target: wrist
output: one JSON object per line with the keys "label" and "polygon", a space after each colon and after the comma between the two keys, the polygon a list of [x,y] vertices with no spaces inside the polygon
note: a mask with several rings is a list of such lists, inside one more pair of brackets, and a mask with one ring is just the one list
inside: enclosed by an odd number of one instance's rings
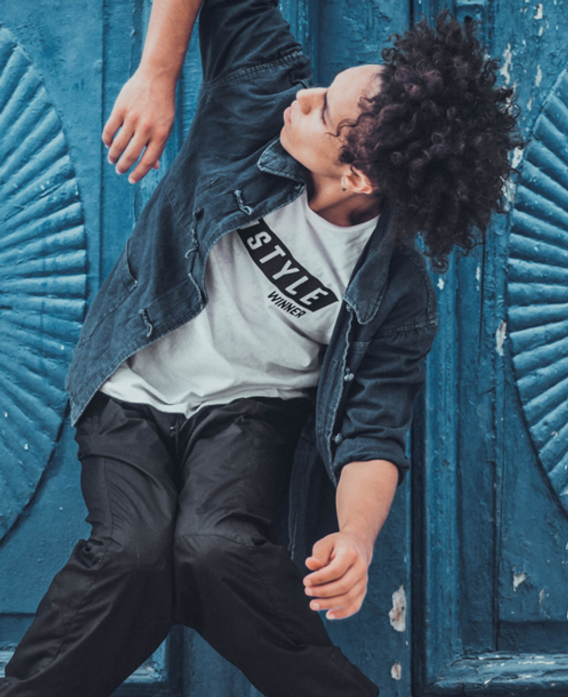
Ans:
{"label": "wrist", "polygon": [[367,565],[369,565],[372,559],[375,540],[360,530],[353,528],[348,525],[344,525],[340,530],[340,532],[352,538],[362,550]]}
{"label": "wrist", "polygon": [[143,56],[137,71],[138,75],[143,79],[149,82],[157,83],[165,89],[174,92],[181,69],[183,61],[178,64],[177,62],[162,60],[150,57],[146,58]]}

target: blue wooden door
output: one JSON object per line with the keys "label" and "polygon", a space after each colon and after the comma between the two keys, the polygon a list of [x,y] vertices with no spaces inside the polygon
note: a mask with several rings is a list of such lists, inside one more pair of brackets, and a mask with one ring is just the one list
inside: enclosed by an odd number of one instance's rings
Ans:
{"label": "blue wooden door", "polygon": [[[66,561],[78,539],[89,535],[79,483],[79,466],[62,382],[86,307],[117,258],[144,203],[180,147],[191,122],[200,75],[196,42],[192,42],[178,87],[176,122],[159,172],[151,172],[140,186],[133,187],[109,165],[99,136],[120,89],[137,66],[151,7],[149,0],[83,0],[32,0],[22,3],[0,0],[0,148],[2,152],[2,202],[3,228],[0,234],[0,320],[2,335],[0,426],[0,667],[1,671],[30,621],[54,574]],[[329,629],[348,655],[392,694],[410,689],[410,646],[406,618],[406,599],[410,584],[409,527],[409,488],[399,496],[377,548],[371,584],[364,612]],[[379,60],[378,51],[390,32],[408,26],[409,8],[389,0],[370,6],[363,4],[285,0],[283,10],[312,57],[322,83],[329,82],[337,71],[352,64]],[[155,654],[117,691],[119,695],[247,695],[257,694],[244,678],[192,632],[176,627]]]}
{"label": "blue wooden door", "polygon": [[[524,155],[514,154],[524,176],[522,184],[508,191],[509,215],[495,219],[486,244],[467,259],[455,258],[446,277],[436,277],[442,325],[429,365],[428,382],[420,400],[412,436],[413,470],[396,501],[377,542],[364,609],[348,620],[326,623],[335,641],[380,687],[384,697],[397,695],[568,692],[566,663],[568,543],[566,453],[566,361],[568,210],[567,196],[568,80],[565,75],[568,29],[565,2],[456,2],[450,7],[462,18],[469,14],[483,20],[483,33],[491,54],[502,56],[501,80],[518,88],[523,130],[530,143]],[[1,152],[0,315],[2,346],[0,369],[0,669],[6,663],[55,572],[64,564],[78,538],[88,536],[72,431],[62,381],[86,306],[113,264],[162,172],[152,172],[134,188],[109,165],[99,137],[117,94],[137,66],[151,7],[150,0],[29,0],[25,3],[0,0],[0,148]],[[420,11],[432,17],[442,7],[433,0],[283,0],[282,9],[312,58],[319,83],[328,85],[337,71],[354,64],[377,62],[391,32],[403,31]],[[252,696],[259,695],[238,672],[217,655],[194,633],[176,626],[162,647],[118,690],[119,695]],[[179,81],[176,123],[161,165],[164,170],[173,159],[191,123],[199,77],[198,48],[193,40]]]}
{"label": "blue wooden door", "polygon": [[[417,520],[413,538],[413,690],[415,694],[568,694],[568,546],[568,407],[566,350],[568,318],[568,82],[566,71],[568,24],[564,2],[458,2],[454,8],[462,17],[468,14],[483,20],[483,35],[491,55],[501,57],[500,80],[517,88],[526,149],[511,154],[522,175],[517,185],[507,188],[507,215],[495,217],[486,243],[467,259],[455,258],[449,273],[437,281],[442,325],[429,366],[429,376],[415,432],[413,508]],[[414,7],[431,14],[438,8],[423,0]]]}

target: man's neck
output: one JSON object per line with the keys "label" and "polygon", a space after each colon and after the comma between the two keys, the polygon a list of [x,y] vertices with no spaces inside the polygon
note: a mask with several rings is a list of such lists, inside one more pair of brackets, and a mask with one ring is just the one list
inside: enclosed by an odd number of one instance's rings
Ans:
{"label": "man's neck", "polygon": [[372,195],[343,192],[340,184],[336,178],[324,177],[315,177],[311,175],[308,181],[308,204],[310,209],[329,222],[344,227],[355,225],[377,217],[381,211],[383,199]]}

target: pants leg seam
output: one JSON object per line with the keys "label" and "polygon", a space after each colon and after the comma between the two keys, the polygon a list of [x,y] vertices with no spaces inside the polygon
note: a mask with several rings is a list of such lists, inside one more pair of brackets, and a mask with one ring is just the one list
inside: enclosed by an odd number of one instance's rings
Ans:
{"label": "pants leg seam", "polygon": [[[88,593],[96,582],[99,576],[100,570],[107,553],[110,543],[106,545],[95,573],[95,577],[90,584],[79,601],[75,610],[69,621],[68,630],[65,630],[65,623],[63,619],[63,613],[61,613],[62,617],[62,621],[64,628],[64,634],[61,642],[51,661],[42,669],[45,670],[50,666],[61,652],[76,622],[76,618],[79,611],[83,605]],[[110,497],[108,493],[108,484],[106,458],[104,458],[104,474],[107,496],[107,501],[111,515],[111,530],[109,536],[110,539],[114,530],[114,517],[110,503]]]}

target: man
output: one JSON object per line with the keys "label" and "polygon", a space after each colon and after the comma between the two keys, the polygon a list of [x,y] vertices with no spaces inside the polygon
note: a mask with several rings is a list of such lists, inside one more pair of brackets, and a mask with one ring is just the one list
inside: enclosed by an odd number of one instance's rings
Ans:
{"label": "man", "polygon": [[[434,290],[413,239],[421,231],[432,260],[441,267],[454,244],[469,249],[501,201],[503,182],[509,174],[508,152],[515,144],[510,90],[494,88],[496,62],[484,62],[471,25],[463,29],[445,13],[433,31],[423,22],[383,52],[384,64],[359,66],[340,73],[329,88],[312,87],[309,65],[272,0],[207,0],[199,22],[204,77],[192,128],[180,153],[154,192],[117,262],[96,297],[84,324],[67,380],[92,536],[80,541],[41,602],[34,621],[7,666],[3,693],[10,697],[103,696],[111,694],[163,641],[174,621],[194,628],[268,697],[355,697],[378,694],[378,688],[331,643],[317,610],[334,619],[349,617],[363,605],[374,542],[407,469],[403,443],[437,324]],[[157,163],[172,125],[175,86],[200,4],[197,0],[155,0],[140,68],[121,93],[103,135],[118,172],[126,172],[144,152],[129,178],[136,183]],[[289,493],[289,550],[277,538],[277,524]],[[325,497],[336,487],[336,509]],[[304,579],[298,567],[304,559],[309,571]]]}

